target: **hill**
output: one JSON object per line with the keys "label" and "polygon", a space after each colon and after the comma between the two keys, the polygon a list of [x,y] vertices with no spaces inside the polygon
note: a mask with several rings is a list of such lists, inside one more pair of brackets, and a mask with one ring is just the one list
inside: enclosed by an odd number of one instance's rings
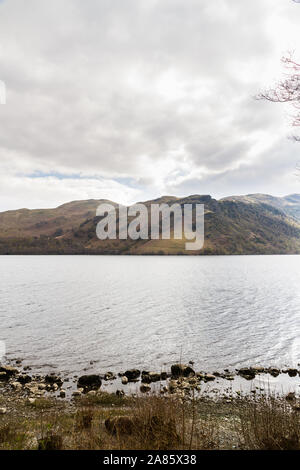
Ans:
{"label": "hill", "polygon": [[185,240],[109,240],[101,241],[96,236],[96,226],[100,218],[96,216],[96,209],[100,203],[106,202],[117,206],[116,203],[106,200],[73,201],[53,209],[32,210],[24,209],[0,213],[0,254],[149,254],[289,254],[300,253],[300,195],[295,194],[281,198],[260,194],[254,194],[245,196],[233,196],[217,200],[207,195],[193,195],[182,198],[167,196],[143,203],[149,208],[152,203],[166,203],[171,205],[175,202],[181,205],[201,203],[205,205],[205,238],[204,249],[198,252],[185,251]]}
{"label": "hill", "polygon": [[254,203],[263,204],[269,205],[275,207],[294,219],[299,222],[300,220],[300,194],[294,194],[282,197],[276,197],[264,194],[252,194],[245,196],[233,196],[222,199],[225,200],[230,200],[234,201]]}

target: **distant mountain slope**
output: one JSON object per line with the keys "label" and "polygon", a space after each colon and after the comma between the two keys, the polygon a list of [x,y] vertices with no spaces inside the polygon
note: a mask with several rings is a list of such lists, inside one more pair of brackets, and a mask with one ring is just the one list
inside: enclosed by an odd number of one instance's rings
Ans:
{"label": "distant mountain slope", "polygon": [[93,217],[99,204],[105,202],[111,203],[111,201],[105,200],[86,200],[84,201],[75,201],[64,204],[54,209],[39,209],[33,210],[23,209],[4,212],[0,213],[0,238],[35,236],[45,235],[54,237],[57,231],[61,234],[78,226],[87,219]]}
{"label": "distant mountain slope", "polygon": [[96,236],[96,225],[100,219],[96,215],[96,209],[101,202],[115,203],[105,200],[75,201],[61,206],[55,209],[33,210],[24,209],[0,213],[0,254],[134,254],[285,254],[300,253],[300,195],[294,195],[278,198],[261,194],[228,197],[218,201],[207,195],[194,195],[183,198],[167,196],[151,201],[146,201],[145,205],[150,208],[151,203],[166,203],[171,205],[175,202],[181,205],[201,203],[205,205],[205,240],[204,249],[199,252],[185,252],[185,240],[99,240]]}
{"label": "distant mountain slope", "polygon": [[283,197],[274,197],[269,195],[263,194],[252,194],[244,196],[233,196],[222,199],[227,200],[238,201],[247,203],[261,203],[273,206],[282,211],[287,215],[292,217],[298,221],[300,221],[300,194],[294,194]]}

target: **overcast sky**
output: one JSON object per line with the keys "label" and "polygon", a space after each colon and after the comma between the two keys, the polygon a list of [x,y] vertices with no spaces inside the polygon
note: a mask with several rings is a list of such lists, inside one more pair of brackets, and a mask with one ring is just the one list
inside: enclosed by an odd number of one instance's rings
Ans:
{"label": "overcast sky", "polygon": [[282,195],[300,191],[300,177],[296,175],[296,168],[300,161],[300,145],[287,138],[291,134],[289,110],[280,105],[255,101],[252,97],[282,74],[280,58],[288,50],[295,50],[295,58],[300,57],[300,5],[288,0],[0,0],[0,80],[6,83],[7,105],[0,105],[0,209],[51,207],[74,199],[105,198],[124,203],[130,203],[164,195],[210,194],[217,198],[229,195],[259,192]]}

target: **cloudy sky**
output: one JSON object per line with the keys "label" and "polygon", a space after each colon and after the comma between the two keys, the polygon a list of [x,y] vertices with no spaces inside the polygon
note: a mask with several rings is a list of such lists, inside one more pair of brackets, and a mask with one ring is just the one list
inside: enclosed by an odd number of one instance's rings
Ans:
{"label": "cloudy sky", "polygon": [[296,168],[300,161],[300,145],[287,138],[291,134],[289,109],[283,106],[255,101],[252,97],[282,74],[280,58],[287,50],[295,50],[295,57],[300,57],[300,5],[289,0],[53,0],[0,0],[0,78],[6,85],[6,105],[0,105],[0,210],[19,208],[53,207],[70,200],[104,197],[118,202],[129,203],[169,194],[175,195],[208,194],[218,198],[228,195],[260,192],[282,195],[300,191],[300,177],[296,175]]}

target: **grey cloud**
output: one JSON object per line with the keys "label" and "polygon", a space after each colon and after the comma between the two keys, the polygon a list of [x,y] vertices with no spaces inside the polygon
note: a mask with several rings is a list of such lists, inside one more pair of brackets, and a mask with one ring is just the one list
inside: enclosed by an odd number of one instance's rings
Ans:
{"label": "grey cloud", "polygon": [[299,171],[297,171],[297,166],[300,162],[299,151],[297,144],[291,141],[286,140],[274,146],[266,152],[262,152],[262,157],[251,163],[243,162],[234,169],[221,171],[214,174],[210,174],[206,175],[201,178],[186,177],[181,183],[168,185],[167,192],[173,194],[185,195],[189,193],[200,194],[210,193],[216,198],[232,195],[255,193],[264,193],[280,195],[286,195],[292,193],[299,193],[300,183]]}
{"label": "grey cloud", "polygon": [[[297,6],[277,0],[254,0],[248,3],[237,0],[217,0],[211,1],[185,0],[113,0],[53,0],[47,3],[36,0],[11,0],[0,5],[0,78],[6,82],[8,93],[7,106],[0,108],[0,172],[8,172],[12,176],[42,172],[80,173],[84,179],[94,176],[110,179],[133,178],[139,188],[144,185],[145,194],[166,191],[173,183],[176,190],[178,175],[184,175],[189,182],[203,171],[201,178],[214,183],[217,174],[232,175],[225,179],[232,182],[232,193],[237,184],[236,168],[244,164],[254,185],[262,170],[257,163],[258,158],[268,159],[268,151],[254,156],[254,148],[262,132],[264,140],[273,139],[283,122],[280,112],[265,104],[255,102],[251,97],[259,90],[264,70],[278,59],[278,33],[269,28],[276,15],[297,26],[299,20]],[[191,192],[185,182],[186,193]]]}

